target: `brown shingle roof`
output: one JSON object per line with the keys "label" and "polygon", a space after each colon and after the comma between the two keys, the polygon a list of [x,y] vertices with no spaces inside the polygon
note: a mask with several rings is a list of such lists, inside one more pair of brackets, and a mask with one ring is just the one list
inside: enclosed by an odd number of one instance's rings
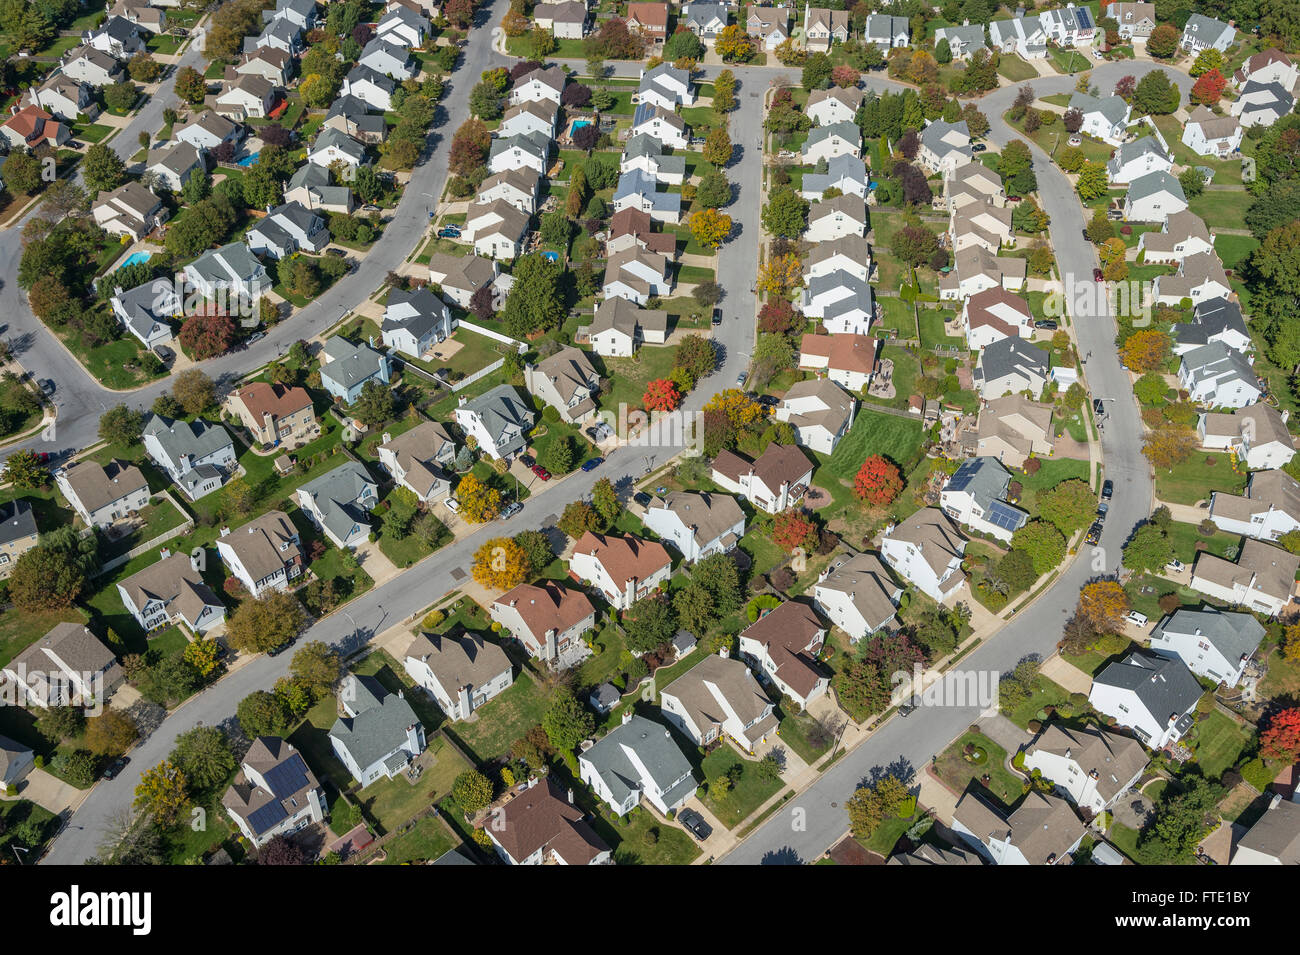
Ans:
{"label": "brown shingle roof", "polygon": [[255,582],[283,570],[285,565],[301,561],[302,553],[297,541],[297,530],[283,511],[271,510],[219,540],[233,551]]}
{"label": "brown shingle roof", "polygon": [[548,779],[524,791],[502,806],[497,817],[499,824],[489,827],[490,834],[516,862],[522,862],[541,849],[552,850],[569,865],[587,865],[599,855],[610,850],[584,820],[582,811],[569,802],[556,783]]}
{"label": "brown shingle roof", "polygon": [[523,584],[509,591],[496,600],[496,605],[513,607],[519,614],[532,635],[539,638],[552,629],[562,633],[594,612],[594,607],[582,591],[568,588],[553,581],[546,581],[539,585]]}
{"label": "brown shingle roof", "polygon": [[775,664],[777,677],[800,693],[807,695],[824,675],[808,652],[825,627],[809,605],[794,601],[786,601],[743,630],[741,636],[763,645]]}
{"label": "brown shingle roof", "polygon": [[147,482],[142,473],[136,466],[113,459],[108,465],[102,466],[92,461],[73,462],[65,468],[63,474],[65,480],[87,511],[93,512],[136,491],[147,488]]}
{"label": "brown shingle roof", "polygon": [[511,668],[511,663],[500,646],[485,641],[478,635],[466,632],[458,634],[421,634],[415,637],[403,657],[418,659],[426,664],[447,692],[454,695],[461,687],[480,687]]}
{"label": "brown shingle roof", "polygon": [[279,418],[284,418],[304,409],[310,409],[312,405],[311,398],[306,389],[262,382],[254,382],[234,391],[230,397],[239,399],[251,415],[260,423],[264,423],[268,415]]}
{"label": "brown shingle roof", "polygon": [[871,336],[846,333],[823,335],[808,333],[801,338],[801,353],[828,359],[828,370],[840,370],[866,374],[873,373],[876,366],[877,340]]}
{"label": "brown shingle roof", "polygon": [[599,535],[589,531],[576,543],[574,552],[592,555],[615,583],[620,585],[631,579],[646,580],[671,563],[671,556],[661,543],[644,540],[634,535]]}

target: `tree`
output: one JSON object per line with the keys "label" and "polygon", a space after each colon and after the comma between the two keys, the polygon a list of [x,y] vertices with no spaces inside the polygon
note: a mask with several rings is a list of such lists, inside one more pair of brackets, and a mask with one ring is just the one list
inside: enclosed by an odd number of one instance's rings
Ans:
{"label": "tree", "polygon": [[1187,427],[1167,423],[1148,434],[1142,449],[1143,453],[1155,468],[1171,471],[1176,466],[1189,458],[1199,444],[1196,433]]}
{"label": "tree", "polygon": [[867,457],[856,474],[853,488],[855,496],[875,506],[884,506],[890,504],[903,489],[904,484],[899,467],[881,455],[874,454]]}
{"label": "tree", "polygon": [[600,515],[592,505],[580,500],[575,500],[568,503],[556,525],[557,529],[576,541],[588,532],[597,530],[601,525]]}
{"label": "tree", "polygon": [[730,112],[736,108],[736,80],[733,71],[724,68],[715,78],[714,82],[713,105],[714,110],[720,113]]}
{"label": "tree", "polygon": [[713,341],[698,334],[689,334],[681,340],[674,352],[674,367],[684,369],[693,383],[713,372],[717,362],[717,350]]}
{"label": "tree", "polygon": [[772,539],[784,552],[793,553],[799,548],[810,550],[816,547],[819,528],[802,511],[792,508],[776,514],[773,524]]}
{"label": "tree", "polygon": [[[9,192],[16,195],[29,195],[36,192],[44,182],[42,161],[39,157],[16,150],[9,154],[4,167],[4,183]],[[83,170],[85,164],[83,159]]]}
{"label": "tree", "polygon": [[337,682],[340,676],[341,666],[338,652],[321,641],[312,641],[302,645],[295,653],[290,664],[290,674],[316,692],[327,690]]}
{"label": "tree", "polygon": [[188,802],[188,782],[183,772],[169,760],[163,760],[160,764],[144,772],[140,784],[135,788],[134,807],[150,815],[156,824],[165,828],[173,825]]}
{"label": "tree", "polygon": [[759,270],[757,288],[770,296],[783,297],[792,289],[802,284],[802,263],[798,256],[792,253],[781,255],[773,255]]}
{"label": "tree", "polygon": [[1163,796],[1155,811],[1154,818],[1148,822],[1139,835],[1138,844],[1150,858],[1161,863],[1169,863],[1190,861],[1195,848],[1217,822],[1216,807],[1224,792],[1223,787],[1200,776],[1189,774],[1177,789],[1170,787]]}
{"label": "tree", "polygon": [[179,736],[171,755],[172,759],[190,783],[200,790],[212,790],[234,773],[237,763],[228,738],[220,728],[213,726],[198,726]]}
{"label": "tree", "polygon": [[1134,95],[1133,104],[1136,111],[1156,115],[1173,113],[1179,107],[1180,95],[1177,87],[1163,70],[1155,70],[1145,75],[1137,84]]}
{"label": "tree", "polygon": [[791,335],[806,326],[806,319],[794,309],[792,304],[787,298],[773,298],[764,303],[759,314],[759,331],[765,333]]}
{"label": "tree", "polygon": [[918,222],[901,227],[891,239],[890,251],[901,261],[914,267],[924,264],[940,249],[938,237],[934,232]]}
{"label": "tree", "polygon": [[1060,483],[1038,497],[1038,515],[1057,528],[1062,534],[1067,536],[1091,523],[1097,504],[1095,495],[1087,482],[1077,479],[1072,479]]}
{"label": "tree", "polygon": [[[124,183],[127,177],[124,161],[105,143],[95,143],[88,148],[81,166],[83,180],[88,190],[92,193],[111,191]],[[6,167],[6,179],[10,178]]]}
{"label": "tree", "polygon": [[672,62],[682,58],[701,59],[705,53],[703,44],[695,34],[683,26],[679,26],[675,32],[666,40],[663,50],[663,55],[665,60]]}
{"label": "tree", "polygon": [[123,404],[119,404],[105,412],[100,418],[98,432],[100,439],[110,444],[129,446],[139,441],[142,433],[143,413]]}
{"label": "tree", "polygon": [[677,621],[670,603],[656,594],[636,601],[624,614],[623,623],[629,649],[635,653],[648,653],[668,642],[676,631]]}
{"label": "tree", "polygon": [[501,509],[501,495],[497,489],[483,482],[473,474],[465,474],[456,487],[456,497],[459,507],[458,514],[468,523],[474,524],[485,523],[496,519]]}
{"label": "tree", "polygon": [[998,161],[998,172],[1008,193],[1012,195],[1023,195],[1037,189],[1036,177],[1032,167],[1032,156],[1027,145],[1019,139],[1014,139],[1005,146]]}
{"label": "tree", "polygon": [[796,238],[805,230],[808,203],[787,184],[771,190],[768,203],[762,209],[761,218],[763,227],[772,235],[784,238]]}
{"label": "tree", "polygon": [[182,325],[178,337],[181,345],[187,356],[196,361],[200,361],[226,354],[234,345],[237,335],[235,324],[228,315],[218,312],[205,311],[187,318]]}
{"label": "tree", "polygon": [[1190,95],[1191,101],[1204,106],[1212,106],[1218,103],[1226,89],[1227,81],[1221,72],[1216,68],[1201,76],[1193,86]]}
{"label": "tree", "polygon": [[674,411],[683,399],[674,382],[668,379],[659,378],[648,382],[642,398],[643,405],[647,411]]}
{"label": "tree", "polygon": [[256,864],[266,866],[298,866],[307,865],[311,860],[303,847],[282,833],[274,836],[258,851]]}
{"label": "tree", "polygon": [[304,621],[304,612],[296,597],[290,592],[272,591],[259,598],[243,601],[227,622],[227,640],[234,649],[256,653],[266,651],[285,644],[301,631]]}
{"label": "tree", "polygon": [[270,691],[258,690],[241,700],[237,707],[237,718],[243,732],[249,737],[266,736],[283,736],[290,730],[295,721],[283,699]]}
{"label": "tree", "polygon": [[1260,732],[1260,754],[1266,758],[1273,760],[1284,760],[1289,764],[1295,762],[1300,755],[1300,708],[1290,707],[1276,712],[1270,719],[1267,727]]}
{"label": "tree", "polygon": [[707,135],[702,155],[706,161],[719,168],[725,167],[730,161],[733,153],[733,145],[725,126],[716,126]]}
{"label": "tree", "polygon": [[551,704],[542,718],[542,726],[551,744],[558,752],[569,754],[594,731],[595,726],[593,717],[582,705],[568,687],[562,687],[553,694]]}
{"label": "tree", "polygon": [[183,100],[193,105],[198,105],[202,104],[207,94],[207,85],[202,74],[192,67],[185,66],[178,71],[174,86],[176,94]]}
{"label": "tree", "polygon": [[1105,164],[1086,160],[1078,169],[1076,185],[1076,190],[1083,202],[1089,202],[1106,195],[1109,188],[1108,175]]}
{"label": "tree", "polygon": [[1172,560],[1174,555],[1172,543],[1164,531],[1154,524],[1147,523],[1140,526],[1123,548],[1123,562],[1125,567],[1131,570],[1160,572]]}
{"label": "tree", "polygon": [[469,769],[457,776],[451,787],[451,795],[466,815],[473,816],[489,805],[494,797],[494,788],[490,780],[476,769]]}
{"label": "tree", "polygon": [[796,44],[792,37],[781,42],[773,52],[779,62],[784,66],[799,66],[806,62],[808,52],[801,46]]}
{"label": "tree", "polygon": [[29,450],[22,450],[12,453],[6,461],[4,469],[0,474],[0,480],[21,489],[34,489],[42,486],[48,482],[48,470],[35,453]]}
{"label": "tree", "polygon": [[611,526],[623,511],[623,506],[613,485],[609,478],[600,478],[592,488],[592,504],[606,527]]}
{"label": "tree", "polygon": [[710,252],[715,251],[730,235],[733,225],[731,217],[712,208],[703,208],[693,213],[690,220],[691,233],[698,243]]}
{"label": "tree", "polygon": [[951,63],[952,59],[951,44],[946,37],[939,40],[935,48],[935,58],[938,64],[945,65]]}
{"label": "tree", "polygon": [[715,48],[725,63],[744,63],[752,59],[756,51],[753,41],[746,33],[744,26],[737,24],[730,24],[720,32],[715,42]]}
{"label": "tree", "polygon": [[508,590],[524,582],[532,572],[532,565],[527,553],[513,538],[500,537],[489,540],[480,546],[475,553],[471,568],[474,580],[482,586],[499,590]]}
{"label": "tree", "polygon": [[396,403],[392,388],[375,380],[368,380],[363,386],[355,402],[349,409],[351,416],[369,427],[378,426],[392,419],[396,413]]}
{"label": "tree", "polygon": [[201,678],[208,678],[218,667],[222,648],[215,640],[211,639],[198,638],[187,643],[183,653],[183,660],[193,668],[195,673]]}
{"label": "tree", "polygon": [[1203,176],[1194,166],[1185,170],[1179,175],[1178,180],[1186,198],[1193,199],[1202,194],[1205,187],[1205,182]]}
{"label": "tree", "polygon": [[186,414],[198,415],[215,405],[215,386],[211,378],[198,369],[189,369],[178,374],[174,379],[172,395]]}
{"label": "tree", "polygon": [[1029,554],[1036,574],[1041,575],[1058,566],[1065,555],[1066,542],[1060,531],[1049,522],[1041,520],[1031,520],[1018,529],[1013,535],[1011,542],[1013,548],[1024,551]]}
{"label": "tree", "polygon": [[97,566],[96,552],[98,543],[94,535],[82,539],[71,525],[64,525],[41,536],[37,546],[22,554],[15,563],[9,578],[10,597],[18,609],[28,612],[45,612],[70,607],[84,591],[90,572]]}
{"label": "tree", "polygon": [[714,281],[705,281],[695,285],[691,293],[693,299],[701,305],[708,307],[714,306],[721,300],[723,293],[721,285]]}
{"label": "tree", "polygon": [[527,557],[533,575],[538,575],[555,559],[555,553],[546,534],[536,530],[525,530],[515,535],[514,540],[523,550]]}
{"label": "tree", "polygon": [[506,332],[515,338],[524,338],[537,331],[544,331],[558,326],[567,313],[564,298],[560,284],[563,269],[546,261],[541,255],[534,254],[521,257],[516,261],[514,272],[515,281],[499,316]]}
{"label": "tree", "polygon": [[881,677],[879,668],[861,660],[854,660],[839,668],[832,677],[831,684],[835,691],[837,701],[849,716],[860,724],[874,714],[882,712],[888,707],[890,700],[890,685]]}
{"label": "tree", "polygon": [[453,137],[449,154],[449,169],[453,174],[467,178],[474,177],[477,170],[485,164],[491,141],[491,133],[480,119],[471,118],[459,127]]}
{"label": "tree", "polygon": [[1122,343],[1120,350],[1120,356],[1124,365],[1135,372],[1142,373],[1162,367],[1168,361],[1171,345],[1169,334],[1157,329],[1137,330]]}
{"label": "tree", "polygon": [[1077,108],[1070,108],[1065,113],[1063,117],[1063,126],[1067,132],[1073,134],[1079,132],[1083,124],[1083,113]]}
{"label": "tree", "polygon": [[136,724],[125,712],[107,707],[98,715],[86,721],[83,744],[93,755],[100,756],[117,757],[128,751],[137,739],[139,734]]}
{"label": "tree", "polygon": [[86,724],[84,712],[81,708],[74,706],[47,706],[36,708],[36,730],[48,740],[55,743],[81,734]]}
{"label": "tree", "polygon": [[1107,579],[1095,581],[1085,586],[1080,593],[1076,613],[1091,624],[1095,631],[1101,633],[1119,633],[1124,625],[1124,618],[1131,608],[1130,600],[1119,581]]}
{"label": "tree", "polygon": [[538,455],[538,464],[552,473],[558,475],[566,474],[572,469],[574,462],[574,452],[571,439],[564,434],[551,440]]}
{"label": "tree", "polygon": [[979,138],[984,136],[989,132],[990,126],[988,119],[978,108],[975,103],[967,103],[961,109],[961,117],[967,124],[969,133],[972,138]]}

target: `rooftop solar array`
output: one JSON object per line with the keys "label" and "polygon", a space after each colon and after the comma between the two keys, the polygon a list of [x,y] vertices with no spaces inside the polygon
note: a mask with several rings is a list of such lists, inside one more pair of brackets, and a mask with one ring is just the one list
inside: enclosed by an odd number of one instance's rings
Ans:
{"label": "rooftop solar array", "polygon": [[984,519],[995,526],[1014,531],[1024,524],[1027,518],[1025,513],[1001,501],[993,501]]}

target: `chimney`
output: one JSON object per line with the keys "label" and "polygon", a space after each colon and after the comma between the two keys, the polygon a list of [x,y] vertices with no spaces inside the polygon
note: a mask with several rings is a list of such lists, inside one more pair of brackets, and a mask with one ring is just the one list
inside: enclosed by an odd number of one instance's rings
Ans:
{"label": "chimney", "polygon": [[724,646],[719,649],[718,654],[720,658],[725,659],[729,659],[729,646]]}
{"label": "chimney", "polygon": [[202,551],[200,548],[196,548],[196,553],[191,555],[190,560],[191,570],[201,573],[203,569],[200,565],[201,559],[197,554]]}
{"label": "chimney", "polygon": [[1280,417],[1283,424],[1287,423],[1289,416],[1289,410],[1282,410],[1280,413]]}
{"label": "chimney", "polygon": [[624,712],[622,716],[621,725],[626,725],[632,718],[634,714],[631,707]]}
{"label": "chimney", "polygon": [[567,792],[568,802],[572,805],[574,802],[574,790],[570,787]]}
{"label": "chimney", "polygon": [[464,685],[459,688],[458,695],[458,702],[461,712],[463,718],[467,718],[471,712],[471,697],[469,685]]}
{"label": "chimney", "polygon": [[556,635],[556,631],[553,627],[552,629],[547,630],[545,637],[545,657],[548,661],[556,659],[558,655]]}

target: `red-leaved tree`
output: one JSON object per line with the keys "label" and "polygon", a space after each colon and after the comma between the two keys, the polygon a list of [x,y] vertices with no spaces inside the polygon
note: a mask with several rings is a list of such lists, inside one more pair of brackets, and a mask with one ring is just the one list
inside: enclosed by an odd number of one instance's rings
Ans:
{"label": "red-leaved tree", "polygon": [[903,489],[904,483],[899,468],[894,464],[879,454],[873,454],[865,459],[855,478],[854,487],[855,496],[875,506],[889,505]]}
{"label": "red-leaved tree", "polygon": [[772,298],[762,306],[759,315],[759,330],[766,333],[789,335],[806,326],[806,320],[800,313],[796,312],[791,302],[783,298]]}
{"label": "red-leaved tree", "polygon": [[663,378],[651,380],[647,385],[646,390],[643,395],[643,404],[646,409],[652,411],[673,411],[681,401],[681,394],[673,381]]}
{"label": "red-leaved tree", "polygon": [[794,552],[799,546],[809,550],[816,546],[818,533],[816,525],[800,510],[790,509],[777,514],[774,521],[773,539],[785,552]]}
{"label": "red-leaved tree", "polygon": [[1283,760],[1293,763],[1300,755],[1300,707],[1292,707],[1280,711],[1271,720],[1267,728],[1260,733],[1260,752],[1265,758]]}
{"label": "red-leaved tree", "polygon": [[234,323],[228,316],[221,314],[198,314],[186,319],[181,328],[179,335],[180,342],[187,355],[194,360],[199,361],[225,354],[229,351],[236,338],[236,329]]}
{"label": "red-leaved tree", "polygon": [[1202,75],[1193,86],[1190,95],[1192,101],[1200,105],[1211,106],[1217,103],[1221,98],[1226,87],[1226,79],[1219,70],[1215,68]]}

